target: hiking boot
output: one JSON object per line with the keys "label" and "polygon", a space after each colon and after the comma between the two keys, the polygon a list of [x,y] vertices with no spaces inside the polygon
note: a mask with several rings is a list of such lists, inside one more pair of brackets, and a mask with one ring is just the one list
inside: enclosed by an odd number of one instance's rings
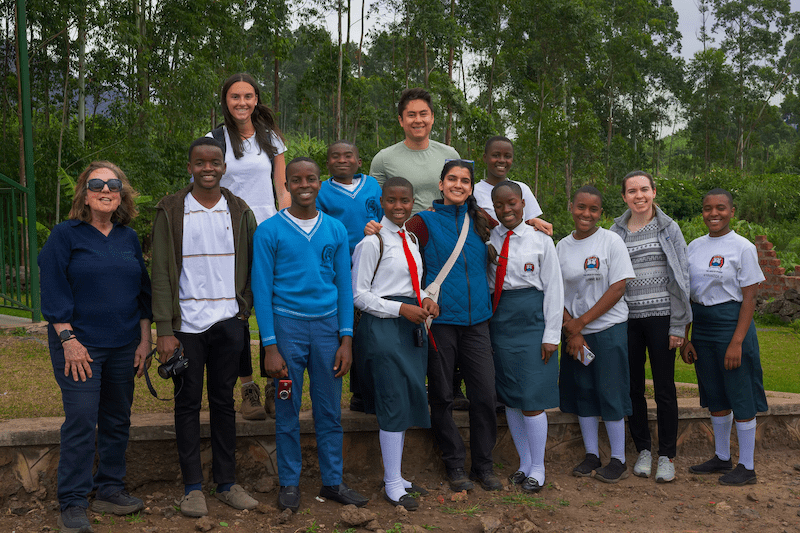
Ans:
{"label": "hiking boot", "polygon": [[61,533],[95,533],[87,516],[85,508],[77,506],[70,506],[60,513],[57,522],[59,529]]}
{"label": "hiking boot", "polygon": [[266,412],[260,401],[260,387],[254,382],[249,382],[241,385],[241,395],[242,399],[241,410],[242,417],[247,420],[265,420],[267,416]]}
{"label": "hiking boot", "polygon": [[270,380],[265,384],[265,389],[264,408],[267,414],[270,418],[275,419],[276,417],[276,411],[275,404],[276,392],[275,388],[274,381]]}
{"label": "hiking boot", "polygon": [[469,476],[471,480],[479,482],[482,488],[487,491],[495,491],[503,489],[503,484],[493,470],[488,470],[483,472],[471,472]]}
{"label": "hiking boot", "polygon": [[690,466],[689,469],[690,473],[698,474],[727,473],[731,471],[733,467],[731,459],[725,460],[720,459],[716,454],[713,458],[699,465]]}
{"label": "hiking boot", "polygon": [[665,483],[673,481],[675,478],[675,470],[673,462],[673,459],[666,456],[659,456],[656,474],[656,483]]}
{"label": "hiking boot", "polygon": [[650,450],[642,450],[639,455],[633,469],[634,476],[648,478],[652,471],[652,455]]}
{"label": "hiking boot", "polygon": [[616,483],[623,479],[627,478],[629,475],[626,465],[616,458],[611,458],[610,462],[604,467],[596,470],[594,478],[606,483]]}
{"label": "hiking boot", "polygon": [[474,489],[474,485],[468,478],[464,469],[462,468],[455,468],[447,471],[447,476],[450,488],[452,491],[457,492],[468,491]]}
{"label": "hiking boot", "polygon": [[127,491],[123,489],[107,497],[103,497],[97,496],[92,505],[92,511],[99,513],[110,513],[121,516],[131,514],[140,511],[144,508],[144,504],[141,499],[131,496]]}

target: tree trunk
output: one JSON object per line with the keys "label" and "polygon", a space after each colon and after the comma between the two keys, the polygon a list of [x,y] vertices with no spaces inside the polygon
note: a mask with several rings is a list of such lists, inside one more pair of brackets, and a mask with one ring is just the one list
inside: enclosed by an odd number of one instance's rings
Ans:
{"label": "tree trunk", "polygon": [[280,66],[279,59],[276,52],[274,63],[273,86],[273,103],[272,107],[276,114],[279,110],[279,105],[280,101],[279,96],[279,68]]}
{"label": "tree trunk", "polygon": [[78,43],[79,47],[78,62],[78,120],[77,131],[78,139],[81,144],[85,144],[85,133],[86,111],[85,97],[86,93],[85,80],[85,74],[86,64],[85,60],[86,38],[86,9],[85,4],[81,7],[78,22],[79,26],[78,31]]}
{"label": "tree trunk", "polygon": [[362,76],[362,56],[363,42],[365,30],[365,21],[366,17],[365,12],[365,4],[366,0],[362,0],[361,21],[361,28],[359,45],[358,52],[358,77],[361,78]]}
{"label": "tree trunk", "polygon": [[[451,145],[453,114],[452,103],[448,101],[447,108],[447,123],[445,135],[445,144]],[[452,85],[452,79],[454,55],[454,44],[451,36],[449,44],[448,65],[448,78]],[[455,24],[455,0],[451,0],[450,5],[450,11],[451,19]]]}
{"label": "tree trunk", "polygon": [[[61,168],[61,163],[63,142],[64,132],[68,121],[69,97],[68,86],[69,88],[70,62],[67,61],[64,75],[63,96],[63,108],[60,132],[57,155],[56,176],[56,193],[55,216],[55,223],[60,222],[60,204],[61,188],[59,172]],[[66,51],[65,55],[69,59],[70,51],[70,41],[68,31],[65,31]]]}
{"label": "tree trunk", "polygon": [[427,36],[423,38],[423,66],[424,70],[423,75],[423,80],[425,89],[429,89],[429,82],[428,59]]}
{"label": "tree trunk", "polygon": [[341,118],[342,96],[343,59],[342,23],[342,0],[338,0],[337,4],[338,26],[338,69],[337,90],[335,110],[335,129],[334,136],[337,140],[341,138]]}
{"label": "tree trunk", "polygon": [[[20,46],[20,36],[16,23],[15,26],[15,60],[17,84],[17,99],[18,103],[17,110],[19,137],[19,181],[21,185],[26,186],[25,160],[24,155],[24,145],[23,122],[22,117],[23,115],[22,106],[23,108],[21,80],[21,58],[19,54]],[[17,9],[15,3],[14,14],[14,20],[17,21]],[[22,31],[27,31],[24,27]]]}

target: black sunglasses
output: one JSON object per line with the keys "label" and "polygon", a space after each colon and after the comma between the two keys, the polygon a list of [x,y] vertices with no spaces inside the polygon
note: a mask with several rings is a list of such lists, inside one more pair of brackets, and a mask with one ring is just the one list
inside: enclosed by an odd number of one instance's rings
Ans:
{"label": "black sunglasses", "polygon": [[105,181],[101,179],[97,178],[87,179],[87,190],[94,192],[101,192],[107,185],[110,192],[118,192],[122,190],[122,183],[120,179],[115,178]]}

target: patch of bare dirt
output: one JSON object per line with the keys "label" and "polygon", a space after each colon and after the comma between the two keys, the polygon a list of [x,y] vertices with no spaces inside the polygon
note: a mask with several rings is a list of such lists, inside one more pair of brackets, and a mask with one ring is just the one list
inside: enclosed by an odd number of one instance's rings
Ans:
{"label": "patch of bare dirt", "polygon": [[[698,476],[687,473],[688,466],[703,461],[708,457],[677,457],[676,462],[677,479],[673,483],[662,484],[632,476],[615,485],[605,484],[590,478],[571,477],[571,464],[548,464],[547,487],[537,496],[528,495],[508,486],[501,492],[487,492],[477,488],[466,495],[455,494],[446,487],[436,468],[419,474],[413,480],[429,489],[430,495],[421,498],[420,510],[413,512],[398,510],[385,501],[380,488],[382,472],[378,464],[371,475],[360,477],[345,474],[346,483],[372,499],[363,513],[357,513],[336,503],[317,499],[319,478],[303,477],[301,510],[297,514],[281,513],[276,506],[277,489],[274,478],[261,479],[246,488],[263,504],[254,511],[236,511],[208,495],[209,516],[201,520],[183,517],[175,507],[175,500],[181,496],[182,487],[175,482],[151,483],[134,492],[145,500],[146,510],[140,515],[129,517],[104,516],[91,513],[96,533],[186,533],[200,531],[226,532],[331,533],[378,531],[397,533],[432,531],[476,533],[485,531],[503,533],[568,532],[759,532],[800,533],[800,455],[795,449],[781,452],[757,453],[756,466],[759,484],[742,487],[719,486],[716,476]],[[34,496],[11,500],[0,513],[0,531],[20,533],[57,531],[57,502],[53,500],[39,501]],[[508,466],[497,472],[505,477],[512,473],[514,467]]]}

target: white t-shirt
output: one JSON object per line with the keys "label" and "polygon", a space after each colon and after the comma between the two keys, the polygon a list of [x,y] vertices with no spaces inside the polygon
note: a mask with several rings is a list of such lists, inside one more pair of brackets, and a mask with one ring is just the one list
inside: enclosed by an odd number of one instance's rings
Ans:
{"label": "white t-shirt", "polygon": [[743,296],[741,288],[760,283],[766,279],[759,265],[756,248],[750,241],[730,230],[730,232],[720,237],[711,237],[707,235],[694,240],[689,244],[687,253],[690,277],[690,299],[705,306],[715,305],[731,301],[743,302]]}
{"label": "white t-shirt", "polygon": [[319,216],[319,210],[316,216],[310,219],[302,219],[295,217],[289,213],[288,209],[286,209],[285,213],[289,220],[293,222],[303,231],[307,234],[311,233],[317,223]]}
{"label": "white t-shirt", "polygon": [[[572,234],[562,239],[556,246],[562,273],[565,291],[565,308],[573,318],[583,315],[597,303],[611,285],[621,280],[634,279],[635,275],[625,243],[617,234],[599,227],[594,234],[584,239],[576,240]],[[628,318],[628,310],[624,296],[606,313],[586,326],[580,333],[587,334],[600,332],[614,325],[626,322]]]}
{"label": "white t-shirt", "polygon": [[[496,221],[498,220],[496,216],[492,200],[491,199],[491,193],[494,187],[487,180],[483,180],[475,184],[473,192],[479,206],[483,209]],[[523,212],[523,217],[526,221],[540,216],[543,212],[539,204],[528,185],[522,182],[514,181],[520,186],[525,204]]]}
{"label": "white t-shirt", "polygon": [[[559,261],[552,238],[523,222],[515,228],[509,240],[508,259],[503,285],[503,291],[526,288],[536,288],[544,293],[543,304],[545,327],[542,343],[559,344],[562,324],[564,304],[564,290]],[[501,225],[494,228],[491,233],[490,242],[500,255],[508,229]],[[490,289],[495,290],[497,265],[489,264],[488,277]]]}
{"label": "white t-shirt", "polygon": [[235,253],[231,217],[226,199],[223,195],[217,204],[209,209],[201,205],[190,192],[185,198],[184,207],[182,254],[182,265],[179,284],[179,297],[181,313],[181,333],[201,333],[220,321],[235,317],[239,310],[235,287]]}
{"label": "white t-shirt", "polygon": [[[221,185],[246,202],[253,212],[258,224],[269,218],[277,213],[272,180],[272,163],[268,154],[259,147],[256,141],[255,134],[248,139],[242,141],[243,154],[240,159],[236,159],[231,144],[227,128],[223,126],[226,148],[225,160],[226,166],[226,171],[221,180]],[[277,155],[284,153],[287,149],[278,136],[272,132],[272,143],[277,149]],[[210,131],[205,137],[214,137]]]}
{"label": "white t-shirt", "polygon": [[[411,279],[410,271],[399,232],[401,228],[383,216],[380,234],[383,240],[383,256],[380,255],[380,246],[377,236],[372,235],[366,237],[356,245],[353,256],[352,282],[355,307],[367,312],[379,318],[396,318],[400,316],[401,302],[385,299],[386,296],[402,296],[416,298]],[[416,276],[420,284],[420,296],[423,300],[427,295],[422,288],[423,262],[417,246],[406,231],[405,238],[417,268]],[[380,265],[375,269],[380,256]]]}

